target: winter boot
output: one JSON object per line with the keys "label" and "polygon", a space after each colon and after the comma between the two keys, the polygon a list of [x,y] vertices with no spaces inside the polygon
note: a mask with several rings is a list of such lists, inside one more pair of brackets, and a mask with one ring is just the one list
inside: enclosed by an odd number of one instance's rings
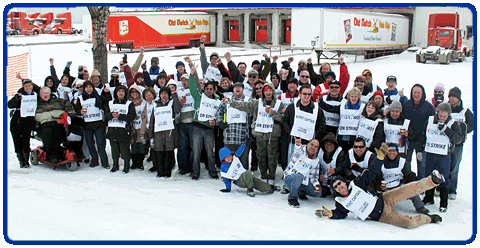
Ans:
{"label": "winter boot", "polygon": [[133,170],[137,168],[137,154],[131,154],[132,165],[131,168]]}
{"label": "winter boot", "polygon": [[[436,189],[430,189],[425,192],[425,195],[422,201],[423,201],[425,205],[433,205],[434,203],[434,190]],[[433,180],[433,177],[432,178]]]}
{"label": "winter boot", "polygon": [[25,165],[23,155],[22,153],[17,153],[17,157],[19,161],[20,168],[25,168]]}
{"label": "winter boot", "polygon": [[142,170],[143,172],[144,168],[143,163],[145,156],[145,154],[139,154],[138,156],[138,160],[137,160],[138,162],[137,169]]}
{"label": "winter boot", "polygon": [[299,208],[300,206],[300,205],[297,199],[290,199],[289,197],[288,202],[288,204],[293,207],[295,208]]}
{"label": "winter boot", "polygon": [[442,218],[438,215],[434,214],[431,215],[427,214],[431,219],[431,223],[438,223],[442,222]]}
{"label": "winter boot", "polygon": [[24,168],[26,168],[30,167],[29,161],[30,157],[30,153],[23,153]]}
{"label": "winter boot", "polygon": [[279,192],[283,189],[279,186],[275,185],[271,185],[272,190],[275,191]]}
{"label": "winter boot", "polygon": [[130,160],[124,160],[124,168],[122,172],[125,174],[127,174],[129,172],[130,168]]}
{"label": "winter boot", "polygon": [[445,213],[447,211],[448,199],[448,189],[446,188],[440,188],[440,206],[439,210],[441,213]]}
{"label": "winter boot", "polygon": [[251,189],[247,189],[247,195],[251,197],[255,197],[256,194],[253,189],[249,190]]}
{"label": "winter boot", "polygon": [[308,200],[308,198],[304,193],[299,191],[298,194],[299,199],[304,201]]}
{"label": "winter boot", "polygon": [[113,173],[114,172],[118,171],[119,170],[119,166],[117,163],[116,165],[114,164],[111,170],[109,171]]}
{"label": "winter boot", "polygon": [[432,180],[433,182],[438,185],[444,182],[445,182],[445,180],[443,176],[438,170],[434,170],[434,172],[433,170],[431,174]]}
{"label": "winter boot", "polygon": [[159,165],[158,163],[157,173],[157,177],[165,177],[166,175],[165,173],[166,169],[165,171],[165,166],[160,163]]}

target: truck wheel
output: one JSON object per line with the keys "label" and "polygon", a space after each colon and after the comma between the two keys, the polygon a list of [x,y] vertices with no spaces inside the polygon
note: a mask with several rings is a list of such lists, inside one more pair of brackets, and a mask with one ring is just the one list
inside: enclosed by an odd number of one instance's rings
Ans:
{"label": "truck wheel", "polygon": [[62,32],[63,31],[59,30],[58,29],[57,34],[62,34]]}
{"label": "truck wheel", "polygon": [[33,165],[38,165],[39,161],[38,157],[36,153],[37,152],[31,151],[30,154],[30,163]]}
{"label": "truck wheel", "polygon": [[463,62],[465,59],[465,53],[464,51],[461,55],[461,56],[458,57],[458,62]]}
{"label": "truck wheel", "polygon": [[446,60],[445,64],[448,64],[446,65],[450,64],[451,60],[451,54],[448,54],[446,58]]}
{"label": "truck wheel", "polygon": [[425,65],[426,61],[424,58],[422,61],[422,57],[420,55],[416,55],[416,62],[419,63],[424,63]]}
{"label": "truck wheel", "polygon": [[40,33],[36,30],[34,30],[33,34],[36,35],[38,35]]}

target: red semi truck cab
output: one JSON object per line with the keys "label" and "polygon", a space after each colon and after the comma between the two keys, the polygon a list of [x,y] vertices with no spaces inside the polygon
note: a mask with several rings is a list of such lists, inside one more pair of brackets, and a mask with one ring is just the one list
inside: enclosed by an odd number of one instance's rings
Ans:
{"label": "red semi truck cab", "polygon": [[460,15],[453,13],[438,13],[436,14],[431,14],[429,17],[428,40],[428,46],[438,46],[442,47],[446,49],[450,49],[458,51],[462,47],[462,43],[461,30],[459,29],[460,21]]}
{"label": "red semi truck cab", "polygon": [[45,33],[45,28],[52,22],[54,15],[52,12],[47,12],[49,13],[42,13],[39,15],[37,17],[34,23],[35,25],[32,30],[33,34],[40,34]]}
{"label": "red semi truck cab", "polygon": [[55,18],[56,19],[53,19],[52,23],[47,26],[45,31],[47,32],[45,33],[56,34],[71,34],[72,30],[71,23],[71,13],[69,12],[65,12],[61,13],[58,13]]}
{"label": "red semi truck cab", "polygon": [[25,12],[11,12],[8,16],[8,27],[6,27],[12,30],[10,31],[16,34],[28,35],[32,35],[32,30],[34,26],[34,24],[36,17],[41,13],[32,13],[27,15]]}

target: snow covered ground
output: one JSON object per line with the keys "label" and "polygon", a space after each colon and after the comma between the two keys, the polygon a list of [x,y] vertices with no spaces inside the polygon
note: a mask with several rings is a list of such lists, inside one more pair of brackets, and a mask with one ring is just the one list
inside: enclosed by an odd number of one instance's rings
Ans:
{"label": "snow covered ground", "polygon": [[[84,164],[74,173],[60,167],[56,171],[45,165],[34,166],[28,169],[20,169],[13,148],[13,144],[8,127],[4,127],[8,148],[4,170],[7,189],[6,205],[9,209],[4,216],[4,235],[13,241],[74,240],[264,240],[299,240],[322,241],[326,240],[423,241],[467,241],[473,234],[474,199],[472,194],[473,184],[473,136],[469,135],[464,151],[460,172],[457,201],[449,201],[448,213],[442,213],[443,223],[424,225],[412,231],[373,221],[356,221],[351,214],[345,221],[315,218],[314,211],[323,205],[330,209],[334,207],[333,197],[315,199],[311,197],[308,201],[301,201],[299,210],[287,205],[287,195],[276,193],[269,195],[258,194],[255,198],[248,197],[243,189],[227,194],[218,191],[224,187],[222,180],[211,180],[203,169],[199,181],[193,181],[187,176],[175,174],[169,179],[157,179],[153,173],[135,170],[125,175],[120,172],[112,174],[107,170],[97,167],[93,169]],[[461,63],[453,62],[449,65],[415,63],[415,53],[405,52],[399,55],[354,63],[354,56],[348,55],[345,60],[351,76],[350,89],[354,78],[367,68],[373,72],[373,80],[383,88],[387,75],[395,75],[398,80],[398,89],[404,88],[408,97],[412,85],[419,82],[425,86],[428,98],[432,98],[434,85],[441,81],[448,90],[455,86],[461,87],[465,107],[473,108],[472,57]],[[66,62],[72,60],[72,68],[85,64],[91,73],[93,65],[90,43],[39,45],[30,46],[32,74],[33,81],[41,85],[49,72],[49,58],[54,58],[57,74],[61,73]],[[162,67],[169,73],[173,73],[175,62],[188,55],[199,65],[199,53],[198,48],[179,50],[146,50],[145,57],[149,64],[151,56],[158,56]],[[235,62],[245,61],[248,65],[269,51],[262,49],[248,50],[237,48],[225,48],[207,47],[207,56],[214,51],[222,55],[229,50]],[[296,60],[292,63],[294,70],[299,60],[314,56],[310,52],[288,51],[280,54],[279,62],[292,55]],[[403,214],[416,215],[411,201],[403,201],[395,208]],[[111,51],[108,58],[108,68],[118,64],[124,54]],[[28,51],[28,46],[20,47],[9,47],[8,54],[12,55]],[[427,206],[433,214],[439,214],[438,207],[439,200],[436,196],[436,206]],[[276,184],[283,185],[281,168],[278,167]],[[134,62],[139,51],[128,54],[130,65]],[[333,71],[339,74],[339,66],[334,62]],[[107,145],[107,153],[110,157],[110,149]],[[414,162],[412,170],[417,171]],[[4,116],[8,109],[4,106]],[[152,166],[148,162],[146,169]]]}

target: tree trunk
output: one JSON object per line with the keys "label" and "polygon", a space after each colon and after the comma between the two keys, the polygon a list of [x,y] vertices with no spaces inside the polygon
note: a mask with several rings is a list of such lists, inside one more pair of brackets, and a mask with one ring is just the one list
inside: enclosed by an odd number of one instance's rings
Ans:
{"label": "tree trunk", "polygon": [[93,46],[92,50],[94,62],[94,69],[96,69],[100,72],[101,76],[101,82],[106,85],[109,82],[108,77],[108,68],[107,57],[108,53],[106,40],[108,19],[110,12],[108,7],[88,7],[91,16],[92,24]]}

